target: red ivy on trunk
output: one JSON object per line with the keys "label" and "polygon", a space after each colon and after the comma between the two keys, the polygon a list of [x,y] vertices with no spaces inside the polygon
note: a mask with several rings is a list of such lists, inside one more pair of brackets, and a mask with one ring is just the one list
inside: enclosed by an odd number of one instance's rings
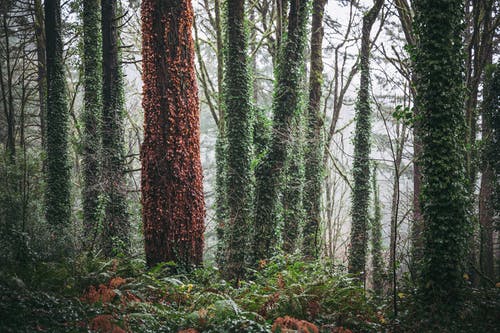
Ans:
{"label": "red ivy on trunk", "polygon": [[148,266],[152,266],[159,262],[172,261],[183,267],[202,264],[204,222],[205,210],[202,183],[202,172],[200,154],[200,136],[198,91],[194,63],[194,43],[192,37],[193,12],[191,0],[171,1],[143,0],[142,4],[143,66],[143,76],[144,140],[141,151],[142,167],[142,199],[146,257]]}

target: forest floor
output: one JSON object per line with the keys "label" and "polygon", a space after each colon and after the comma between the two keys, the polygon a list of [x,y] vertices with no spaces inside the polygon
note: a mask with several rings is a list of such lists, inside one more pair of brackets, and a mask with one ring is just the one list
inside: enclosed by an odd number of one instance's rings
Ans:
{"label": "forest floor", "polygon": [[[211,267],[197,269],[188,274],[173,274],[173,265],[163,264],[146,271],[143,260],[123,260],[117,259],[106,261],[83,258],[65,264],[47,263],[34,263],[32,268],[23,272],[0,272],[0,332],[94,332],[113,333],[136,332],[182,332],[186,333],[207,332],[302,332],[306,333],[323,332],[404,332],[419,331],[401,323],[413,315],[407,310],[412,298],[411,293],[400,292],[398,296],[402,315],[400,321],[390,318],[391,308],[388,300],[370,295],[340,268],[324,262],[305,263],[288,257],[277,257],[274,261],[263,263],[257,270],[251,271],[252,279],[234,286],[221,279],[217,270]],[[460,319],[474,332],[494,332],[500,328],[497,321],[500,310],[500,293],[497,287],[472,297]],[[411,324],[416,324],[413,317]]]}

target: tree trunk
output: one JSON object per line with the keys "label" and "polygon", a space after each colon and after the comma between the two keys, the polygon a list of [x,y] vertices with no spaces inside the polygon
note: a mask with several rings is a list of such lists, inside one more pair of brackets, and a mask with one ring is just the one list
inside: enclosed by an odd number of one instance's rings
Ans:
{"label": "tree trunk", "polygon": [[496,281],[494,266],[494,249],[493,245],[494,231],[494,218],[499,216],[499,207],[495,200],[495,184],[498,184],[499,170],[494,166],[499,164],[497,152],[498,141],[495,142],[495,134],[498,135],[498,124],[494,124],[495,114],[499,114],[499,107],[498,103],[500,92],[499,93],[500,81],[498,65],[493,66],[491,63],[486,72],[483,91],[484,95],[482,109],[482,136],[485,148],[482,155],[481,172],[482,172],[479,199],[479,220],[481,233],[480,262],[480,268],[483,274],[491,281]]}
{"label": "tree trunk", "polygon": [[38,88],[40,108],[39,114],[42,148],[46,150],[46,127],[47,107],[46,103],[47,93],[47,84],[46,61],[46,45],[43,8],[41,0],[35,0],[34,4],[35,30],[37,58],[38,80]]}
{"label": "tree trunk", "polygon": [[255,203],[253,251],[252,263],[271,257],[274,251],[276,243],[276,233],[278,217],[279,198],[282,188],[283,174],[285,163],[290,156],[289,150],[292,137],[292,125],[299,116],[301,112],[299,103],[300,97],[301,75],[304,64],[303,53],[305,45],[306,27],[308,12],[308,0],[299,0],[290,2],[287,38],[281,50],[277,70],[273,100],[273,108],[274,116],[272,137],[268,153],[259,164],[256,169],[256,177],[257,181]]}
{"label": "tree trunk", "polygon": [[225,13],[226,17],[226,35],[225,56],[224,91],[223,95],[227,144],[226,156],[227,170],[225,187],[228,211],[228,222],[226,240],[226,255],[223,273],[229,280],[238,280],[243,277],[245,264],[246,245],[249,238],[252,197],[252,177],[251,170],[252,148],[252,129],[253,117],[251,101],[251,88],[249,63],[247,54],[248,44],[245,17],[245,0],[228,0]]}
{"label": "tree trunk", "polygon": [[303,249],[305,257],[317,258],[319,254],[319,233],[321,222],[321,205],[323,173],[323,147],[324,143],[323,132],[323,119],[320,107],[322,91],[323,75],[322,49],[323,33],[323,18],[326,0],[313,0],[313,4],[311,41],[310,45],[311,49],[311,56],[309,86],[309,102],[307,116],[307,139],[306,152],[304,207],[306,214],[306,222],[303,232],[304,242]]}
{"label": "tree trunk", "polygon": [[[13,87],[12,76],[13,72],[10,61],[11,60],[10,37],[7,15],[9,14],[6,11],[2,16],[2,27],[5,39],[5,60],[6,72],[4,76],[0,65],[0,76],[4,111],[7,123],[7,131],[6,148],[8,159],[11,164],[15,164],[16,148],[15,142],[16,124],[14,107],[13,92],[12,93]],[[4,77],[6,78],[6,82],[4,82]]]}
{"label": "tree trunk", "polygon": [[466,161],[464,132],[465,126],[463,96],[462,26],[463,10],[462,2],[458,0],[433,0],[417,0],[415,4],[415,25],[419,42],[416,51],[415,69],[417,98],[415,102],[421,116],[420,128],[422,143],[421,165],[422,169],[422,200],[421,204],[424,221],[424,238],[423,261],[420,291],[423,300],[437,309],[433,312],[441,317],[451,315],[460,304],[459,295],[464,281],[463,276],[469,225],[468,215],[469,199],[467,188],[465,165]]}
{"label": "tree trunk", "polygon": [[61,6],[59,0],[45,0],[45,9],[46,44],[47,66],[47,157],[46,202],[46,218],[48,223],[53,226],[52,232],[59,243],[55,246],[56,255],[64,255],[69,243],[62,239],[69,224],[71,211],[70,200],[70,169],[68,159],[68,123],[69,117],[63,57],[63,46],[61,30]]}
{"label": "tree trunk", "polygon": [[373,289],[377,295],[382,295],[383,291],[385,274],[384,275],[385,269],[382,254],[382,224],[381,205],[379,195],[379,189],[376,178],[377,174],[376,165],[373,171],[372,179],[373,195],[374,214],[370,229],[371,231],[371,245],[373,273],[372,275],[373,279]]}
{"label": "tree trunk", "polygon": [[[413,129],[413,154],[414,158],[413,163],[413,219],[411,229],[411,248],[410,271],[414,279],[417,273],[417,268],[422,258],[423,242],[423,219],[420,205],[421,183],[421,171],[420,160],[422,148],[421,146],[419,118],[418,108],[414,104],[413,109],[414,124]],[[407,44],[411,47],[416,47],[416,43],[415,34],[413,28],[413,22],[412,11],[407,0],[396,0],[396,7]],[[417,80],[413,71],[410,78],[411,94],[415,100],[415,90],[412,84]]]}
{"label": "tree trunk", "polygon": [[283,244],[282,248],[285,253],[294,253],[296,249],[300,246],[299,237],[304,226],[305,216],[305,212],[303,204],[304,194],[305,172],[304,164],[305,160],[304,155],[305,146],[304,137],[304,115],[298,115],[294,121],[291,128],[290,156],[294,156],[286,161],[284,172],[282,191],[282,199],[281,201],[283,213],[283,230],[282,234],[283,240]]}
{"label": "tree trunk", "polygon": [[351,244],[349,254],[349,264],[348,268],[350,273],[359,275],[361,281],[365,281],[366,258],[367,242],[367,229],[369,221],[368,208],[370,193],[370,138],[371,128],[370,85],[370,72],[369,68],[370,54],[370,35],[372,27],[380,11],[384,1],[382,0],[376,0],[373,7],[363,16],[362,35],[360,57],[360,86],[357,98],[356,111],[356,123],[354,145],[353,177],[354,181],[352,196],[352,206],[351,213],[352,217],[351,236]]}
{"label": "tree trunk", "polygon": [[161,262],[172,261],[184,268],[202,264],[205,207],[204,206],[200,152],[200,138],[198,92],[194,64],[194,45],[191,33],[194,15],[191,0],[183,0],[175,2],[160,2],[153,0],[143,0],[142,5],[143,67],[144,94],[143,105],[145,111],[144,132],[144,140],[141,151],[142,167],[142,197],[146,258],[149,267]]}
{"label": "tree trunk", "polygon": [[493,70],[491,85],[491,92],[496,92],[496,98],[492,98],[491,101],[493,102],[489,110],[492,111],[496,110],[496,112],[492,112],[490,117],[492,134],[488,152],[492,162],[493,184],[492,204],[494,220],[493,222],[496,236],[496,248],[494,249],[495,271],[496,281],[500,281],[500,159],[497,157],[500,156],[500,111],[500,99],[498,95],[500,91],[500,63],[497,61]]}
{"label": "tree trunk", "polygon": [[98,232],[99,212],[100,181],[99,168],[99,153],[101,141],[99,127],[102,108],[101,92],[102,84],[102,61],[101,38],[101,12],[99,0],[84,0],[82,17],[83,23],[83,52],[84,74],[84,99],[83,124],[84,128],[82,144],[83,146],[83,185],[82,190],[84,238],[84,250],[92,250]]}
{"label": "tree trunk", "polygon": [[102,0],[102,32],[103,80],[102,101],[103,105],[102,120],[102,181],[104,200],[103,249],[105,256],[111,256],[117,253],[129,252],[129,238],[130,228],[126,201],[127,197],[125,173],[124,140],[124,127],[123,123],[124,111],[123,79],[119,47],[118,16],[117,0]]}

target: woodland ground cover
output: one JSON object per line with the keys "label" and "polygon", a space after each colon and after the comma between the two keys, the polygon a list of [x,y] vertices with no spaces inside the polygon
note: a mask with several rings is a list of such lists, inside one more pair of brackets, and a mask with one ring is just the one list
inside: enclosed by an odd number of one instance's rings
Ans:
{"label": "woodland ground cover", "polygon": [[[399,293],[402,309],[399,319],[391,318],[389,301],[366,293],[356,280],[345,273],[345,268],[324,262],[304,262],[292,257],[277,256],[271,261],[261,263],[259,268],[250,272],[252,278],[235,285],[221,279],[218,270],[210,266],[184,274],[175,271],[175,264],[164,263],[147,270],[142,259],[115,259],[106,261],[81,257],[63,264],[49,263],[34,263],[30,269],[3,270],[0,276],[0,332],[191,332],[422,332],[417,328],[432,316],[423,309],[415,308],[411,287]],[[468,290],[467,299],[457,321],[449,324],[450,330],[465,332],[494,332],[499,329],[497,323],[500,294],[498,288],[487,291]]]}

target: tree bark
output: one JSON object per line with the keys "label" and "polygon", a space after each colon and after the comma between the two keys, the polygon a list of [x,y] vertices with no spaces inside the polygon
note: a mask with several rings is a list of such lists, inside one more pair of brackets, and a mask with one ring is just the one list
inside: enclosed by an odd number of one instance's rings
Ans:
{"label": "tree bark", "polygon": [[99,154],[101,141],[100,130],[100,119],[102,112],[102,102],[101,98],[102,86],[101,14],[100,0],[84,0],[82,17],[83,23],[83,52],[84,74],[84,102],[83,123],[84,129],[82,141],[83,149],[83,185],[82,190],[83,212],[84,240],[84,250],[92,250],[98,231],[100,185]]}
{"label": "tree bark", "polygon": [[124,126],[123,122],[124,108],[123,76],[121,66],[121,55],[119,49],[119,33],[118,28],[119,22],[118,18],[119,12],[117,1],[113,0],[102,0],[101,4],[102,30],[103,82],[102,97],[103,108],[102,115],[102,181],[104,200],[104,210],[103,237],[102,241],[103,251],[106,256],[111,256],[118,253],[127,253],[129,249],[129,238],[130,228],[127,207],[127,194],[125,174],[124,139]]}
{"label": "tree bark", "polygon": [[34,4],[35,30],[37,57],[38,81],[38,88],[40,108],[39,114],[42,148],[46,150],[46,128],[47,106],[46,104],[47,100],[47,84],[46,61],[46,45],[45,32],[43,8],[41,0],[35,0]]}
{"label": "tree bark", "polygon": [[169,1],[143,0],[142,5],[143,67],[144,94],[143,105],[145,111],[144,132],[144,140],[141,151],[142,167],[142,197],[146,258],[148,266],[152,266],[160,262],[173,261],[181,267],[188,269],[193,265],[202,264],[205,207],[203,198],[202,175],[200,152],[200,134],[198,92],[194,64],[194,45],[191,33],[194,15],[191,0]]}
{"label": "tree bark", "polygon": [[422,143],[421,165],[422,169],[422,197],[421,205],[424,221],[424,241],[422,273],[420,280],[420,293],[422,300],[435,307],[435,314],[441,316],[432,319],[440,320],[444,317],[454,314],[461,302],[459,297],[464,281],[463,276],[465,264],[469,224],[469,197],[467,189],[465,140],[464,136],[465,126],[463,96],[463,83],[462,32],[463,6],[460,0],[419,0],[415,3],[415,29],[417,33],[418,45],[416,51],[414,68],[416,77],[415,85],[417,93],[416,105],[421,115],[420,127]]}
{"label": "tree bark", "polygon": [[311,51],[310,73],[309,84],[309,101],[307,113],[307,139],[306,152],[304,207],[306,214],[306,223],[303,231],[304,243],[303,248],[305,257],[316,258],[319,256],[319,233],[321,222],[321,207],[323,172],[323,150],[324,140],[323,136],[324,124],[320,106],[321,102],[323,75],[322,47],[323,37],[323,18],[326,0],[313,0],[312,26],[310,47]]}
{"label": "tree bark", "polygon": [[250,73],[248,57],[248,38],[246,30],[245,13],[245,0],[228,0],[225,13],[226,17],[226,32],[224,86],[224,92],[223,97],[225,109],[225,131],[227,140],[226,159],[227,169],[225,187],[227,202],[227,215],[228,222],[226,240],[226,255],[223,273],[229,280],[238,280],[243,277],[245,270],[245,255],[247,251],[246,245],[249,239],[252,197],[252,175],[251,171],[252,149],[252,133],[253,115],[251,101],[251,92]]}
{"label": "tree bark", "polygon": [[494,265],[494,235],[495,225],[494,221],[499,215],[499,207],[495,200],[495,184],[498,184],[499,170],[495,166],[498,162],[498,157],[495,153],[496,146],[499,142],[495,142],[495,132],[498,132],[498,124],[494,124],[495,114],[499,113],[498,103],[500,92],[497,90],[500,85],[498,65],[492,65],[490,57],[490,63],[486,70],[483,90],[484,94],[482,109],[482,136],[484,144],[481,167],[481,184],[479,198],[480,249],[479,261],[481,271],[486,277],[492,281],[496,281]]}
{"label": "tree bark", "polygon": [[299,94],[301,79],[301,69],[304,65],[303,54],[305,43],[308,0],[299,0],[290,2],[287,39],[283,43],[278,64],[273,103],[274,116],[272,137],[268,153],[256,168],[256,177],[257,181],[255,203],[253,249],[252,263],[268,258],[273,254],[276,247],[276,236],[277,222],[279,218],[279,195],[283,189],[282,185],[285,163],[290,156],[289,150],[292,137],[292,124],[298,119],[301,112],[299,105]]}
{"label": "tree bark", "polygon": [[46,206],[46,218],[48,223],[53,226],[53,232],[55,239],[59,242],[54,248],[56,255],[64,255],[69,243],[63,239],[66,229],[70,223],[70,169],[68,159],[68,125],[69,115],[67,103],[67,94],[63,58],[63,46],[61,30],[61,6],[59,0],[45,0],[45,9],[46,45],[47,67],[47,155]]}
{"label": "tree bark", "polygon": [[371,128],[370,85],[370,72],[369,68],[370,54],[370,35],[372,27],[383,5],[384,0],[376,0],[372,8],[363,17],[362,35],[360,57],[360,86],[357,98],[356,111],[356,123],[354,145],[354,151],[353,174],[354,183],[352,195],[352,206],[351,213],[352,217],[351,234],[351,242],[349,254],[349,262],[348,269],[350,273],[358,275],[361,281],[365,282],[366,259],[367,243],[367,229],[369,221],[368,212],[368,206],[370,194],[370,138]]}

